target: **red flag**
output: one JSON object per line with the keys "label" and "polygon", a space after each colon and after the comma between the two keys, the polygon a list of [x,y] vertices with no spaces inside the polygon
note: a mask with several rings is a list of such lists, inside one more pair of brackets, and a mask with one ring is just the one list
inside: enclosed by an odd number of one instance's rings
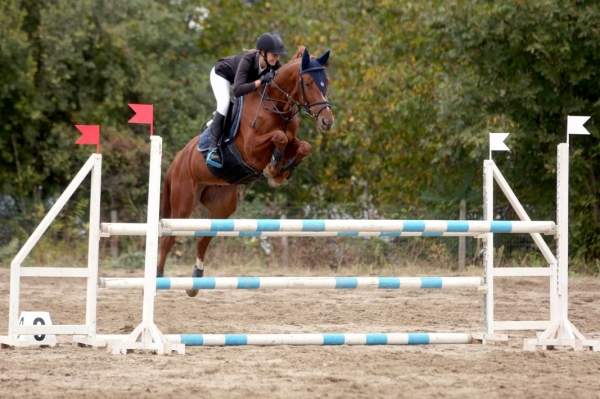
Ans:
{"label": "red flag", "polygon": [[128,122],[138,124],[150,124],[151,134],[152,135],[154,130],[153,123],[153,104],[128,104],[129,106],[135,113]]}
{"label": "red flag", "polygon": [[74,125],[80,131],[81,135],[75,143],[82,145],[97,145],[97,151],[99,154],[100,136],[100,125]]}

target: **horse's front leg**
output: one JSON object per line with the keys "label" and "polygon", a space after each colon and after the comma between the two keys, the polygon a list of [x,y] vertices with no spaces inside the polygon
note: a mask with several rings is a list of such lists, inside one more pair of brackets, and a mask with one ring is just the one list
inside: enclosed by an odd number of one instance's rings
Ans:
{"label": "horse's front leg", "polygon": [[274,182],[273,177],[278,175],[283,165],[284,155],[289,141],[287,135],[282,130],[276,130],[272,132],[271,131],[269,140],[274,146],[273,154],[269,163],[263,171],[263,175],[267,178],[271,186],[276,186],[280,184]]}
{"label": "horse's front leg", "polygon": [[289,146],[286,149],[286,154],[283,169],[286,170],[292,170],[305,158],[312,152],[312,147],[307,141],[295,139],[287,145]]}
{"label": "horse's front leg", "polygon": [[308,142],[294,138],[287,145],[282,162],[277,175],[273,176],[273,179],[277,185],[281,184],[290,177],[293,171],[303,159],[307,157],[312,152],[312,147]]}

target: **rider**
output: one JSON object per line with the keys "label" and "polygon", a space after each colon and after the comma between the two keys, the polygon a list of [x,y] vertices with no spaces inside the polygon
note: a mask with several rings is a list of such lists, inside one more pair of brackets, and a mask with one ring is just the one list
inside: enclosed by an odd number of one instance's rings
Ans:
{"label": "rider", "polygon": [[[280,67],[279,56],[286,53],[282,38],[276,33],[263,33],[256,42],[256,49],[233,56],[220,59],[210,71],[210,81],[217,104],[217,109],[211,124],[211,134],[213,138],[213,145],[217,147],[222,134],[224,122],[230,103],[230,89],[233,84],[233,94],[237,97],[245,95],[257,89],[262,85],[268,84],[274,78],[274,71]],[[207,158],[209,162],[221,165],[220,152],[212,148]]]}

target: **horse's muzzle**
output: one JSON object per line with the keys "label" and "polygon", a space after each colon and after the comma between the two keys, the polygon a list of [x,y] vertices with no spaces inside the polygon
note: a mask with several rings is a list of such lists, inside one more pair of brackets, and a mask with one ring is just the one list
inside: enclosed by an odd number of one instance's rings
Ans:
{"label": "horse's muzzle", "polygon": [[328,115],[324,113],[324,114],[319,117],[317,122],[318,128],[321,132],[329,131],[333,125],[334,121],[334,119],[332,115]]}

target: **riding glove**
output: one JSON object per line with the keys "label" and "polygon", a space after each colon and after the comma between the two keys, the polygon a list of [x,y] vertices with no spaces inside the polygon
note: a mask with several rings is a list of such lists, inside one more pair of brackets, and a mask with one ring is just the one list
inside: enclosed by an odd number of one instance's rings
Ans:
{"label": "riding glove", "polygon": [[262,75],[260,79],[261,85],[265,85],[271,82],[273,79],[275,75],[275,71],[271,70]]}

